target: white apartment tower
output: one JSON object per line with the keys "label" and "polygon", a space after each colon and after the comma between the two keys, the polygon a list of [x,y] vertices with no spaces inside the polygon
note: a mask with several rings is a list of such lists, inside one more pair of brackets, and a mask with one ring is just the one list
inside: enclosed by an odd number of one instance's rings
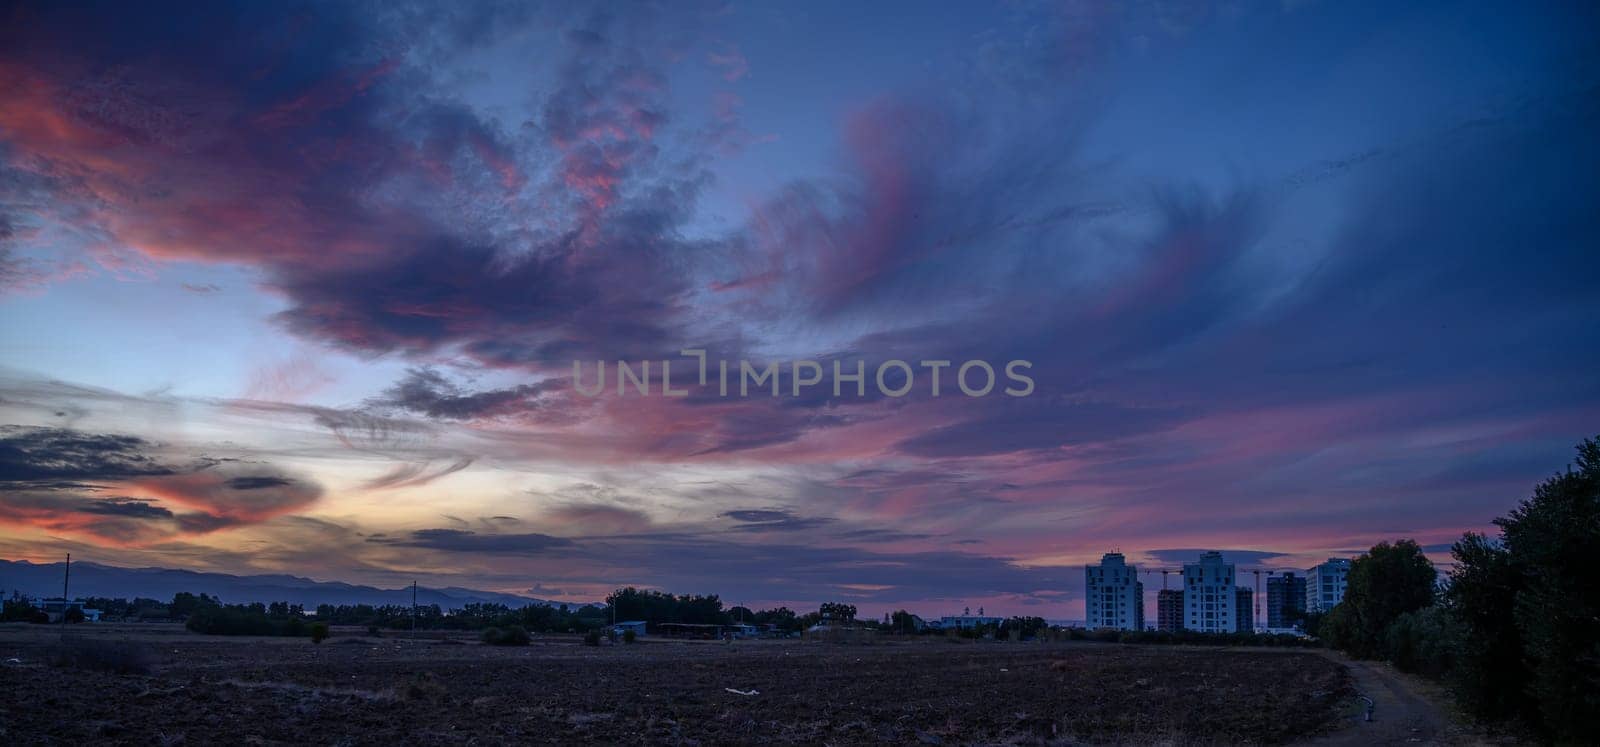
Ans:
{"label": "white apartment tower", "polygon": [[1306,611],[1311,612],[1327,612],[1342,601],[1345,594],[1351,561],[1343,558],[1331,558],[1327,561],[1308,570],[1306,582]]}
{"label": "white apartment tower", "polygon": [[1237,631],[1235,582],[1235,566],[1225,562],[1219,552],[1210,551],[1202,554],[1197,563],[1185,564],[1183,568],[1184,588],[1184,623],[1187,630],[1214,633],[1232,633]]}
{"label": "white apartment tower", "polygon": [[1143,587],[1138,578],[1137,566],[1127,564],[1122,553],[1106,553],[1098,565],[1085,565],[1086,589],[1085,614],[1086,626],[1091,629],[1143,630],[1144,626],[1143,601]]}

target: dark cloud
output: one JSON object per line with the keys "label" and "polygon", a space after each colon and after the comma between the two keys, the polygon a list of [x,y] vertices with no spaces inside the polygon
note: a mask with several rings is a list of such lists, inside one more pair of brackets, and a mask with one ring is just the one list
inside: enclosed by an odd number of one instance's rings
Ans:
{"label": "dark cloud", "polygon": [[233,490],[256,490],[274,488],[288,487],[293,485],[293,481],[286,478],[274,476],[247,476],[231,478],[223,482],[226,487]]}
{"label": "dark cloud", "polygon": [[76,430],[8,425],[0,427],[0,483],[16,486],[43,483],[77,483],[116,480],[145,476],[174,474],[174,469],[163,464],[149,453],[156,445],[138,436],[84,433]]}
{"label": "dark cloud", "polygon": [[722,516],[741,523],[735,526],[736,531],[759,532],[788,532],[808,530],[831,524],[836,520],[828,517],[807,517],[797,516],[788,510],[778,509],[743,509],[724,512]]}
{"label": "dark cloud", "polygon": [[[5,496],[0,509],[0,521],[56,531],[91,535],[122,543],[145,542],[179,533],[201,533],[235,525],[260,521],[309,504],[321,495],[321,487],[309,480],[288,477],[265,466],[232,459],[201,457],[183,461],[163,457],[159,446],[139,437],[53,428],[0,426],[0,489]],[[150,494],[134,498],[99,496],[108,489],[130,489]],[[177,513],[168,504],[184,506],[193,510]]]}
{"label": "dark cloud", "polygon": [[468,391],[434,368],[409,368],[405,377],[380,395],[368,401],[369,407],[411,413],[442,420],[467,420],[512,415],[525,415],[537,420],[559,420],[565,418],[560,410],[570,402],[571,386],[567,379],[548,379],[539,383],[485,391]]}
{"label": "dark cloud", "polygon": [[[1222,549],[1217,551],[1221,553],[1225,562],[1232,563],[1239,568],[1277,568],[1281,565],[1271,562],[1285,557],[1284,553],[1279,552],[1252,550],[1234,550]],[[1144,550],[1139,553],[1160,563],[1176,567],[1189,563],[1196,563],[1201,554],[1211,550],[1194,548],[1166,549]]]}
{"label": "dark cloud", "polygon": [[169,510],[142,500],[108,498],[93,501],[81,506],[78,510],[88,513],[132,518],[163,519],[171,518],[174,514]]}
{"label": "dark cloud", "polygon": [[482,534],[468,530],[441,528],[414,530],[406,539],[378,539],[368,540],[384,544],[429,549],[455,553],[472,553],[488,555],[543,555],[563,549],[572,543],[567,539],[536,533],[504,534]]}

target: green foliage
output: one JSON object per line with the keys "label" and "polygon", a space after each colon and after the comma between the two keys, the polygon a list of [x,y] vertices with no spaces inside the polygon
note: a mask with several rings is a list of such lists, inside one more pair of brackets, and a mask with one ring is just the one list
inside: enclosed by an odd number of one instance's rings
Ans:
{"label": "green foliage", "polygon": [[48,623],[48,615],[42,610],[34,606],[28,598],[14,593],[11,598],[4,600],[3,606],[0,610],[0,622],[19,622]]}
{"label": "green foliage", "polygon": [[824,602],[818,610],[823,619],[835,622],[846,622],[855,620],[857,609],[854,605],[836,602]]}
{"label": "green foliage", "polygon": [[221,600],[203,593],[198,595],[186,592],[178,592],[168,606],[169,616],[173,619],[185,619],[199,609],[205,607],[212,607],[221,605]]}
{"label": "green foliage", "polygon": [[330,633],[328,623],[319,621],[311,624],[309,629],[311,639],[314,644],[319,644],[328,638]]}
{"label": "green foliage", "polygon": [[636,642],[637,638],[636,632],[632,628],[625,630],[622,636],[622,641],[626,644],[632,644]]}
{"label": "green foliage", "polygon": [[1341,603],[1321,615],[1315,629],[1309,632],[1325,642],[1328,647],[1348,651],[1353,648],[1360,637],[1354,613],[1349,605]]}
{"label": "green foliage", "polygon": [[1519,569],[1513,564],[1511,554],[1500,544],[1482,535],[1469,532],[1452,547],[1455,562],[1444,599],[1458,628],[1455,668],[1448,677],[1453,693],[1465,710],[1481,719],[1496,720],[1532,717],[1531,704],[1524,694],[1532,674],[1523,658],[1521,636],[1515,621],[1516,595],[1521,584]]}
{"label": "green foliage", "polygon": [[299,637],[310,635],[310,627],[302,616],[287,617],[269,614],[267,606],[259,603],[244,605],[226,605],[216,604],[212,603],[203,604],[193,609],[186,622],[186,628],[200,633],[212,635],[246,635]]}
{"label": "green foliage", "polygon": [[1384,656],[1403,671],[1438,677],[1452,671],[1458,643],[1457,625],[1453,617],[1442,607],[1430,607],[1405,613],[1387,627],[1384,637]]}
{"label": "green foliage", "polygon": [[592,630],[585,635],[583,641],[584,645],[589,646],[600,646],[601,636],[598,630]]}
{"label": "green foliage", "polygon": [[1447,599],[1464,630],[1460,666],[1452,681],[1466,708],[1485,718],[1523,717],[1555,741],[1581,743],[1600,733],[1600,587],[1591,576],[1600,558],[1600,442],[1587,438],[1578,448],[1577,469],[1552,477],[1536,487],[1533,496],[1496,522],[1503,534],[1500,545],[1470,534],[1453,548],[1457,562]]}
{"label": "green foliage", "polygon": [[1393,543],[1381,542],[1353,561],[1348,577],[1345,598],[1323,622],[1324,632],[1332,633],[1329,643],[1358,658],[1375,658],[1382,655],[1385,634],[1389,626],[1403,614],[1430,606],[1434,601],[1437,573],[1416,541],[1404,539]]}
{"label": "green foliage", "polygon": [[643,620],[653,625],[664,623],[706,624],[729,624],[731,620],[717,595],[677,595],[651,590],[641,590],[630,586],[613,592],[606,600],[607,604],[615,609],[615,620]]}
{"label": "green foliage", "polygon": [[64,621],[68,623],[81,623],[85,621],[86,617],[81,608],[77,606],[71,606],[66,608],[63,614]]}
{"label": "green foliage", "polygon": [[481,635],[481,639],[486,645],[503,646],[525,646],[530,643],[531,638],[527,630],[517,625],[511,625],[503,628],[495,627],[486,628]]}

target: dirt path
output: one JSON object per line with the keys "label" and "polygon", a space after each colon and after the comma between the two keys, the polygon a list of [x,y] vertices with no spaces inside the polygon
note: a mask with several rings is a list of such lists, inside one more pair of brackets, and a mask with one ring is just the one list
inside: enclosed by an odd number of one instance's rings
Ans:
{"label": "dirt path", "polygon": [[1324,654],[1346,665],[1354,679],[1357,690],[1373,701],[1372,720],[1366,722],[1363,702],[1351,711],[1349,723],[1345,728],[1309,742],[1316,745],[1409,745],[1472,744],[1477,742],[1453,724],[1448,715],[1432,700],[1422,684],[1385,663],[1351,660],[1336,654]]}

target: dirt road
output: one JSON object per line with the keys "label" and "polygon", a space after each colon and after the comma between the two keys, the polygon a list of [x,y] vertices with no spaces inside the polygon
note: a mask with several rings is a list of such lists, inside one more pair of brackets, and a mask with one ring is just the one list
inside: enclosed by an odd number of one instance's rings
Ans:
{"label": "dirt road", "polygon": [[1331,652],[1323,652],[1327,656],[1347,666],[1359,692],[1373,701],[1372,720],[1366,721],[1364,703],[1350,713],[1345,728],[1308,743],[1317,745],[1454,745],[1479,743],[1471,735],[1457,726],[1435,701],[1440,694],[1415,678],[1398,671],[1386,663],[1352,660]]}

